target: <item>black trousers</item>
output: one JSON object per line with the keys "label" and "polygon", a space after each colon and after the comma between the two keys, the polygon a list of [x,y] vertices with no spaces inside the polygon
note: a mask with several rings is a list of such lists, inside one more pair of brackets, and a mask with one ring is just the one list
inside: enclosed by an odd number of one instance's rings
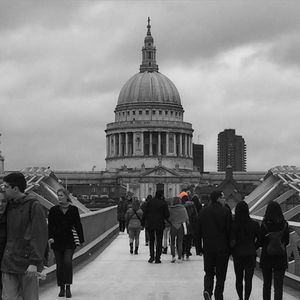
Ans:
{"label": "black trousers", "polygon": [[206,252],[203,254],[204,260],[204,269],[205,273],[204,280],[204,290],[208,292],[211,296],[213,294],[214,282],[214,276],[216,276],[216,282],[215,286],[214,293],[215,300],[223,300],[223,294],[226,277],[229,256],[227,252]]}
{"label": "black trousers", "polygon": [[[251,297],[250,296],[252,289],[252,280],[254,272],[256,255],[248,255],[246,256],[235,256],[233,257],[234,267],[236,279],[236,290],[240,300],[244,299],[247,300]],[[244,287],[245,285],[245,290],[244,297],[243,299],[243,281],[245,282]]]}
{"label": "black trousers", "polygon": [[188,256],[189,256],[190,251],[191,253],[192,242],[192,238],[193,238],[191,234],[188,234],[183,236],[183,256],[184,254]]}
{"label": "black trousers", "polygon": [[274,300],[282,300],[283,294],[283,283],[285,271],[285,269],[278,269],[278,270],[271,268],[264,268],[266,267],[262,268],[263,280],[263,300],[271,300],[271,296],[272,276],[274,277]]}
{"label": "black trousers", "polygon": [[57,285],[60,286],[67,284],[72,284],[73,275],[73,271],[72,260],[74,252],[74,249],[66,249],[62,250],[54,250],[55,257],[56,261],[56,267]]}
{"label": "black trousers", "polygon": [[119,223],[119,228],[120,232],[124,232],[125,230],[125,226],[126,228],[125,224],[125,220],[123,221],[124,220],[120,220]]}
{"label": "black trousers", "polygon": [[[162,243],[163,233],[163,229],[148,229],[149,235],[149,244],[150,256],[151,258],[160,259],[162,251]],[[156,242],[156,251],[154,251],[154,248]]]}

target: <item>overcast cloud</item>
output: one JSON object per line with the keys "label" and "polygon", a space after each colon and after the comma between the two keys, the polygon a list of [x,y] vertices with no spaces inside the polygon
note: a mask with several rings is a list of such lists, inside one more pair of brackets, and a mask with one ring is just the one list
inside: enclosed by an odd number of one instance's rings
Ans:
{"label": "overcast cloud", "polygon": [[55,170],[91,170],[94,164],[99,171],[105,169],[105,125],[114,121],[114,111],[121,88],[128,79],[139,71],[143,41],[146,34],[147,16],[151,17],[152,33],[157,50],[157,60],[160,71],[174,82],[181,96],[182,105],[185,110],[184,121],[192,123],[194,130],[194,142],[204,144],[205,171],[214,171],[217,167],[217,134],[227,128],[235,128],[237,134],[243,136],[247,145],[247,170],[265,171],[274,166],[283,164],[300,166],[299,158],[300,148],[299,128],[300,96],[300,3],[296,1],[92,1],[85,0],[62,1],[0,1],[0,130],[2,134],[0,149],[5,158],[5,170],[16,170],[31,166],[50,166]]}

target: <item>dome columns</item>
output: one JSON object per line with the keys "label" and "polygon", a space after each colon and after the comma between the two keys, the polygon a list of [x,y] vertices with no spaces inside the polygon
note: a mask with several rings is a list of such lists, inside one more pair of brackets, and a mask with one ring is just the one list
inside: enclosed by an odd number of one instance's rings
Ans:
{"label": "dome columns", "polygon": [[145,131],[126,132],[122,132],[107,134],[106,141],[107,158],[127,157],[136,156],[171,156],[192,158],[192,134],[172,131]]}

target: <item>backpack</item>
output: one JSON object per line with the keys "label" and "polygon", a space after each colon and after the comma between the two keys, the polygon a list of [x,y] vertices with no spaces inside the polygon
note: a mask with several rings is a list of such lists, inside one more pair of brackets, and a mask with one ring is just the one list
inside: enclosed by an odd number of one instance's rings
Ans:
{"label": "backpack", "polygon": [[[274,232],[270,232],[265,236],[269,237],[269,241],[267,245],[266,250],[267,254],[272,255],[284,255],[285,253],[285,246],[282,242],[282,238],[287,224],[285,222],[285,224],[282,230],[280,231]],[[266,224],[265,227],[266,229]]]}

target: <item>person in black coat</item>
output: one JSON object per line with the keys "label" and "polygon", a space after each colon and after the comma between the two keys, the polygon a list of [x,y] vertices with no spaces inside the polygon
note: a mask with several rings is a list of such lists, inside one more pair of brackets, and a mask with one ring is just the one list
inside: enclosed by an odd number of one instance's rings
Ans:
{"label": "person in black coat", "polygon": [[48,219],[49,245],[53,249],[56,261],[56,269],[57,283],[60,288],[59,297],[64,297],[71,298],[71,294],[70,285],[72,284],[73,274],[72,260],[76,245],[73,230],[75,229],[81,245],[84,241],[83,231],[78,208],[75,206],[71,205],[71,201],[67,190],[63,189],[59,189],[57,192],[59,204],[51,208],[49,212]]}
{"label": "person in black coat", "polygon": [[[154,198],[148,200],[147,204],[145,206],[144,211],[144,215],[145,223],[147,224],[147,228],[149,233],[149,241],[150,257],[148,261],[151,264],[155,259],[155,263],[161,263],[160,259],[162,251],[162,245],[163,231],[165,226],[165,222],[169,217],[170,215],[167,203],[164,198],[164,193],[162,190],[158,190],[156,193]],[[154,246],[156,242],[156,251],[154,251]]]}
{"label": "person in black coat", "polygon": [[[0,191],[0,263],[1,263],[5,248],[6,244],[7,236],[7,220],[6,216],[7,216],[6,210],[7,204],[7,200],[5,194],[1,189]],[[2,290],[2,273],[0,269],[0,299],[3,299],[1,298]]]}
{"label": "person in black coat", "polygon": [[[288,224],[285,220],[280,206],[277,202],[270,201],[267,207],[264,218],[261,225],[260,230],[260,245],[262,248],[260,260],[260,266],[262,270],[263,278],[263,300],[270,300],[271,296],[272,276],[274,279],[274,299],[278,300],[282,299],[283,291],[283,283],[285,271],[288,266],[288,262],[287,258],[286,247],[289,243],[289,228]],[[282,235],[281,240],[284,246],[284,250],[283,254],[277,255],[270,255],[267,250],[267,247],[270,240],[269,233],[282,231]]]}
{"label": "person in black coat", "polygon": [[[249,300],[252,288],[252,280],[256,263],[256,251],[259,245],[259,232],[260,228],[259,223],[251,219],[249,215],[249,209],[248,204],[244,201],[239,201],[235,208],[235,215],[232,227],[232,238],[231,242],[232,250],[232,254],[234,263],[234,267],[236,279],[236,290],[240,300]],[[245,292],[243,298],[243,281],[245,281]]]}
{"label": "person in black coat", "polygon": [[[223,295],[224,285],[226,277],[228,263],[230,251],[230,246],[229,246],[231,231],[232,219],[230,210],[222,205],[222,202],[224,195],[222,191],[213,191],[210,196],[211,201],[209,205],[201,210],[198,217],[197,231],[197,235],[200,240],[200,244],[204,243],[202,250],[204,258],[204,269],[205,273],[204,280],[204,296],[207,298],[212,296],[214,290],[214,295],[216,300],[223,300]],[[214,288],[214,276],[216,276],[216,281],[215,290]]]}

